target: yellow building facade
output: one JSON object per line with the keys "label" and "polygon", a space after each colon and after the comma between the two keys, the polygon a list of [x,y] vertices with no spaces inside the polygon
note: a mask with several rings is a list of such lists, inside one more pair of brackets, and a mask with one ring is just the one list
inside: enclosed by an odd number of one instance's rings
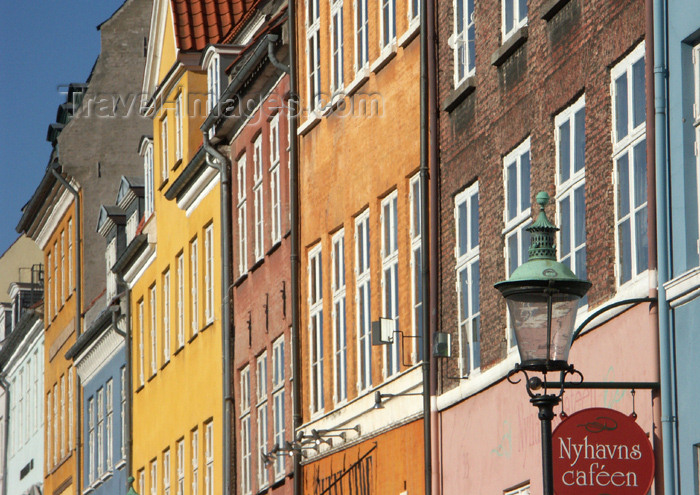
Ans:
{"label": "yellow building facade", "polygon": [[122,272],[131,290],[132,427],[132,473],[136,479],[134,486],[139,493],[180,493],[198,495],[222,493],[222,359],[220,265],[220,189],[218,172],[203,162],[201,125],[206,113],[207,75],[199,66],[199,52],[184,52],[181,38],[176,31],[171,2],[166,0],[154,3],[143,90],[148,97],[147,110],[153,121],[153,136],[142,139],[140,151],[144,158],[145,213],[133,242],[144,242],[140,252]]}

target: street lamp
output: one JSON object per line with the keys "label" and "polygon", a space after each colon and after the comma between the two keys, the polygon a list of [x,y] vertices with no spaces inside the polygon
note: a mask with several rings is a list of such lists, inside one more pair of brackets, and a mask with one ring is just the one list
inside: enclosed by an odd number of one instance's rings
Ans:
{"label": "street lamp", "polygon": [[[550,199],[546,192],[539,192],[536,197],[540,212],[535,222],[527,230],[532,234],[528,261],[517,268],[508,280],[494,284],[506,300],[514,330],[521,361],[508,375],[509,382],[515,373],[524,372],[526,379],[525,384],[531,403],[538,408],[538,417],[541,422],[543,474],[543,495],[553,495],[552,450],[552,431],[551,422],[554,416],[553,408],[562,400],[564,375],[578,373],[568,362],[568,358],[579,300],[589,289],[592,283],[577,278],[569,268],[556,260],[555,234],[558,229],[548,219],[544,210]],[[561,386],[557,393],[547,393],[546,372],[561,372]],[[545,379],[529,377],[527,371],[544,373]]]}

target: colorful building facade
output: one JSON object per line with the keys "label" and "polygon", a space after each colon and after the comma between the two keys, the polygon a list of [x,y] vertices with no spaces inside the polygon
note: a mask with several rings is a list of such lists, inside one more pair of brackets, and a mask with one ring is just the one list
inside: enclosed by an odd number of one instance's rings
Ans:
{"label": "colorful building facade", "polygon": [[[299,186],[300,312],[299,341],[303,425],[297,432],[302,454],[304,493],[321,493],[328,489],[329,480],[346,478],[351,465],[366,455],[374,456],[376,473],[391,472],[391,476],[376,477],[367,493],[421,493],[424,489],[422,440],[416,441],[416,433],[423,428],[421,325],[423,310],[421,264],[419,152],[419,23],[417,2],[309,2],[298,2],[296,20],[300,107],[299,136]],[[377,345],[373,345],[372,326],[383,318],[389,330]],[[369,455],[369,440],[377,447]]]}

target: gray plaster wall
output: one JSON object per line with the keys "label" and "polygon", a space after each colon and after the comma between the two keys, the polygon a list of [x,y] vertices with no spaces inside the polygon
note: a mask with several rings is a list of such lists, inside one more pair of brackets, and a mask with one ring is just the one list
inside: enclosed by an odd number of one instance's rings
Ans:
{"label": "gray plaster wall", "polygon": [[143,174],[143,161],[136,151],[141,135],[152,133],[152,121],[139,113],[141,87],[146,58],[144,47],[150,25],[152,0],[126,0],[110,19],[101,25],[101,51],[88,81],[88,89],[81,105],[73,119],[60,134],[58,140],[59,160],[64,172],[78,183],[82,201],[83,257],[82,270],[84,311],[106,286],[105,273],[105,239],[96,232],[100,204],[113,204],[116,198],[120,177]]}

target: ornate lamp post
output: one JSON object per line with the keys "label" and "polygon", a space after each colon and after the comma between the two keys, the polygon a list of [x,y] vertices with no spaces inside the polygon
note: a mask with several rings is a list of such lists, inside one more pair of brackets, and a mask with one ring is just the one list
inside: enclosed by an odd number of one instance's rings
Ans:
{"label": "ornate lamp post", "polygon": [[[515,373],[524,372],[526,379],[526,388],[532,404],[538,408],[538,417],[541,421],[543,476],[543,495],[553,495],[552,450],[552,431],[551,422],[554,416],[553,408],[562,400],[564,375],[578,373],[568,362],[568,358],[579,300],[589,290],[591,283],[577,278],[569,268],[556,260],[555,234],[558,229],[548,219],[544,210],[550,199],[546,192],[539,192],[535,198],[540,207],[538,218],[527,230],[532,234],[528,261],[516,269],[508,280],[494,284],[506,300],[515,334],[521,361],[508,375],[509,382]],[[561,388],[555,393],[548,393],[546,379],[546,372],[561,372]],[[544,380],[536,376],[529,377],[527,371],[544,373]]]}

